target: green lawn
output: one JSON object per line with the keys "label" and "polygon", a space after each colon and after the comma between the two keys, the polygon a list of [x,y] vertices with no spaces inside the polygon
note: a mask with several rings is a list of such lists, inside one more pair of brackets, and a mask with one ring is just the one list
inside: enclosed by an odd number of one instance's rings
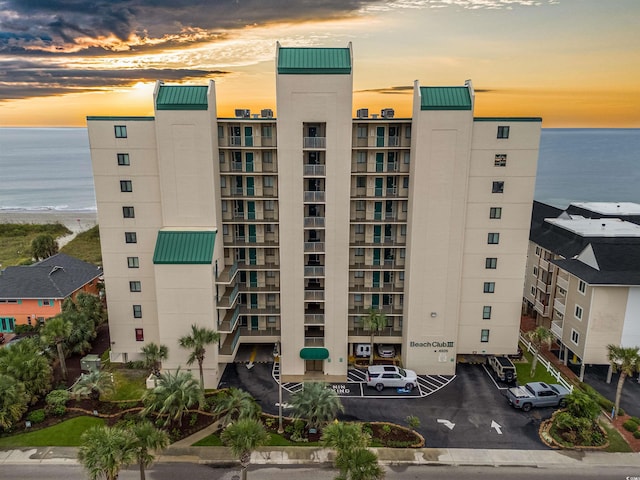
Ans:
{"label": "green lawn", "polygon": [[559,383],[553,376],[549,374],[544,366],[538,361],[536,368],[535,376],[531,376],[530,373],[532,359],[532,355],[525,350],[523,358],[527,361],[514,361],[514,365],[516,366],[517,374],[517,382],[521,385],[531,382],[539,381],[547,383]]}
{"label": "green lawn", "polygon": [[631,447],[627,443],[619,432],[614,428],[604,422],[600,422],[600,425],[604,428],[607,433],[608,437],[610,443],[606,450],[608,452],[632,452]]}
{"label": "green lawn", "polygon": [[103,400],[116,401],[129,400],[133,401],[141,399],[146,390],[146,386],[145,382],[149,372],[145,370],[125,369],[112,369],[115,386],[115,392],[111,395],[106,395]]}
{"label": "green lawn", "polygon": [[63,224],[16,224],[4,223],[0,225],[0,263],[5,267],[32,263],[31,243],[34,238],[40,234],[49,234],[56,239],[71,233]]}
{"label": "green lawn", "polygon": [[60,423],[51,427],[22,434],[15,435],[8,437],[0,438],[0,447],[26,447],[49,446],[81,446],[80,437],[84,431],[93,426],[104,425],[104,420],[93,417],[84,416],[74,418]]}
{"label": "green lawn", "polygon": [[80,259],[84,261],[98,265],[102,265],[101,248],[99,234],[99,228],[97,225],[92,228],[84,232],[79,233],[75,238],[61,249],[62,252]]}
{"label": "green lawn", "polygon": [[[285,438],[281,435],[276,433],[270,433],[270,440],[267,446],[317,446],[320,444],[317,442],[300,442],[302,443],[293,442]],[[193,446],[224,446],[218,434],[213,434],[193,444]]]}

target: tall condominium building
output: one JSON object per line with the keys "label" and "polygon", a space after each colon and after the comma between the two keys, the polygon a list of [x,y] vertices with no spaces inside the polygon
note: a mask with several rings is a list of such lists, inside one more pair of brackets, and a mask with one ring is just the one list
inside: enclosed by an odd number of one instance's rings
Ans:
{"label": "tall condominium building", "polygon": [[609,364],[607,345],[640,346],[640,203],[606,203],[598,202],[574,203],[564,210],[534,201],[527,265],[523,295],[525,307],[529,314],[536,317],[538,323],[551,329],[556,339],[552,348],[565,363],[574,366],[582,378],[586,364]]}
{"label": "tall condominium building", "polygon": [[396,118],[391,107],[371,116],[364,107],[353,116],[353,58],[350,44],[347,48],[285,48],[277,45],[276,61],[277,119],[268,108],[255,115],[239,105],[234,118],[217,118],[215,82],[202,86],[171,86],[158,82],[154,94],[155,117],[88,117],[112,341],[112,361],[137,359],[146,341],[168,345],[170,354],[165,369],[185,364],[188,352],[178,347],[178,337],[188,334],[192,324],[221,332],[219,345],[206,351],[206,383],[214,386],[242,344],[280,345],[282,375],[285,380],[320,375],[327,380],[344,380],[355,345],[369,343],[371,334],[364,319],[371,310],[385,314],[388,323],[375,333],[375,343],[393,345],[402,364],[420,373],[454,374],[458,353],[514,353],[516,349],[541,123],[541,118],[473,118],[474,91],[470,80],[461,86],[426,87],[414,82],[412,118]]}

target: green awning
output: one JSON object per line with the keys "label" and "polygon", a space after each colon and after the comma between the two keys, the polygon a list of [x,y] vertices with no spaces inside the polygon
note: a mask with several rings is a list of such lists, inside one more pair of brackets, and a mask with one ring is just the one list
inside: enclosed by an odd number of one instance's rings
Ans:
{"label": "green awning", "polygon": [[153,264],[211,264],[215,240],[216,232],[212,231],[160,231],[157,238],[153,260]]}
{"label": "green awning", "polygon": [[300,358],[307,360],[326,360],[329,356],[329,352],[326,348],[318,347],[305,347],[300,350]]}

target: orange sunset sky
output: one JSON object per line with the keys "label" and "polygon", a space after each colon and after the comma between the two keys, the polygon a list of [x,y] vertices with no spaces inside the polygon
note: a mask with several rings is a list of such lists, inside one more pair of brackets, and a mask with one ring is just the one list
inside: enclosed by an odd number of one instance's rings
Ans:
{"label": "orange sunset sky", "polygon": [[258,0],[169,1],[165,0],[30,0],[2,0],[0,14],[0,126],[85,126],[86,115],[153,115],[152,92],[155,79],[169,83],[206,84],[209,78],[216,81],[218,116],[232,116],[234,108],[275,108],[275,41],[285,46],[345,46],[352,41],[354,54],[354,110],[367,106],[372,112],[385,107],[395,108],[397,116],[411,116],[411,86],[416,78],[423,85],[463,85],[466,79],[472,79],[476,92],[475,116],[542,116],[544,127],[640,127],[640,0],[318,0],[314,1]]}

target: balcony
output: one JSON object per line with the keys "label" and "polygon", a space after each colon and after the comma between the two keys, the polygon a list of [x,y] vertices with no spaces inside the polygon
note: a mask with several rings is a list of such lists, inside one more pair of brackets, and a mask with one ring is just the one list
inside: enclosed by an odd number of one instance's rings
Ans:
{"label": "balcony", "polygon": [[326,137],[303,137],[303,148],[308,149],[326,149]]}
{"label": "balcony", "polygon": [[563,302],[564,299],[555,298],[554,303],[554,309],[556,310],[564,316],[566,308],[564,303]]}
{"label": "balcony", "polygon": [[324,277],[325,273],[324,270],[324,266],[305,266],[304,269],[304,277],[315,278],[320,277]]}
{"label": "balcony", "polygon": [[304,252],[307,253],[323,253],[325,250],[325,246],[324,242],[304,242]]}
{"label": "balcony", "polygon": [[320,202],[324,202],[325,200],[325,192],[323,191],[304,191],[304,202],[313,203]]}
{"label": "balcony", "polygon": [[232,265],[225,265],[223,270],[221,272],[217,272],[216,277],[216,283],[221,284],[229,284],[233,280],[238,269],[238,265],[237,262]]}
{"label": "balcony", "polygon": [[317,176],[321,176],[321,177],[325,176],[325,165],[309,164],[305,164],[304,167],[304,176],[310,176],[312,177]]}
{"label": "balcony", "polygon": [[557,276],[556,285],[559,287],[565,290],[566,291],[568,290],[569,284],[568,279],[562,277],[562,276],[559,275]]}
{"label": "balcony", "polygon": [[318,313],[311,314],[305,313],[304,318],[304,324],[307,325],[324,325],[324,314]]}
{"label": "balcony", "polygon": [[545,305],[541,302],[537,300],[536,300],[534,309],[543,316],[546,317],[550,316],[549,315],[549,306]]}
{"label": "balcony", "polygon": [[218,328],[218,333],[229,333],[233,332],[237,325],[240,310],[238,306],[234,309],[228,311],[221,321],[219,321]]}
{"label": "balcony", "polygon": [[304,295],[304,300],[307,301],[324,301],[325,297],[325,293],[324,290],[305,290]]}
{"label": "balcony", "polygon": [[549,265],[550,265],[548,261],[541,258],[539,261],[539,268],[545,271],[549,271]]}
{"label": "balcony", "polygon": [[551,293],[551,285],[549,284],[544,283],[542,280],[538,280],[537,283],[537,289],[547,294]]}
{"label": "balcony", "polygon": [[325,227],[325,217],[315,216],[313,217],[304,217],[304,227]]}
{"label": "balcony", "polygon": [[553,321],[551,324],[551,331],[557,338],[561,339],[562,337],[563,325],[563,321],[561,320],[559,321]]}
{"label": "balcony", "polygon": [[323,336],[321,337],[305,337],[304,346],[307,347],[324,347],[324,338]]}
{"label": "balcony", "polygon": [[[376,331],[376,336],[381,337],[379,336],[396,337],[402,336],[402,330],[396,329],[392,326],[388,326],[380,331]],[[348,336],[365,336],[370,337],[372,331],[363,327],[358,327],[354,326],[348,330]]]}
{"label": "balcony", "polygon": [[388,138],[388,146],[391,147],[396,147],[400,145],[400,142],[399,137],[395,136],[391,136],[389,137]]}
{"label": "balcony", "polygon": [[222,297],[218,299],[217,306],[219,308],[230,308],[234,306],[234,304],[238,297],[239,288],[239,284],[237,284],[232,288],[227,287],[224,291]]}
{"label": "balcony", "polygon": [[261,139],[261,146],[266,147],[272,147],[276,146],[276,141],[275,137],[270,137],[262,136]]}

